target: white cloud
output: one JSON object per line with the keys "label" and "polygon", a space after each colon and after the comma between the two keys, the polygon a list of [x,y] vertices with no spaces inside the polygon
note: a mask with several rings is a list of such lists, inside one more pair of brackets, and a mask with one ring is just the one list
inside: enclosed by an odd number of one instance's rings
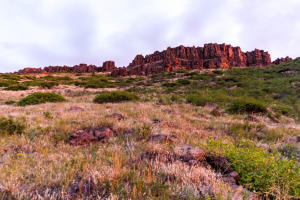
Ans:
{"label": "white cloud", "polygon": [[139,53],[146,54],[158,50],[162,50],[169,46],[186,45],[202,45],[209,42],[226,43],[240,46],[245,51],[259,48],[270,51],[273,59],[288,55],[294,57],[300,56],[300,13],[300,0],[255,0],[251,1],[235,0],[213,0],[209,1],[201,0],[130,0],[126,1],[120,0],[38,0],[13,0],[9,1],[1,0],[0,5],[0,72],[14,71],[24,67],[34,67],[52,65],[73,65],[82,62],[101,65],[103,61],[111,59],[116,61],[118,66],[126,65]]}

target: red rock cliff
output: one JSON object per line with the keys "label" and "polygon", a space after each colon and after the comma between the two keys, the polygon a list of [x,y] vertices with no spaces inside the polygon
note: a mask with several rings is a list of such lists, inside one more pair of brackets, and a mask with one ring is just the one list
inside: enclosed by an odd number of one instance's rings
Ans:
{"label": "red rock cliff", "polygon": [[148,75],[154,73],[158,73],[164,71],[172,71],[183,68],[190,69],[217,68],[228,68],[237,66],[241,67],[252,66],[263,66],[271,64],[271,59],[269,53],[262,50],[255,49],[254,51],[245,53],[241,51],[240,47],[232,47],[231,45],[221,44],[205,44],[204,47],[187,47],[181,46],[174,48],[167,48],[167,50],[160,52],[157,51],[152,54],[146,56],[138,55],[135,58],[129,65],[127,68],[117,68],[112,71],[112,76],[141,75]]}
{"label": "red rock cliff", "polygon": [[111,72],[111,76],[146,75],[167,71],[172,71],[183,68],[188,69],[220,68],[255,66],[263,66],[271,64],[271,59],[269,53],[262,50],[255,49],[254,51],[243,53],[239,47],[232,47],[231,45],[221,44],[211,44],[205,44],[204,47],[189,47],[179,46],[175,48],[168,48],[162,52],[156,51],[152,54],[144,56],[142,55],[137,55],[131,63],[127,67],[117,68],[113,61],[107,61],[103,63],[102,67],[98,67],[94,65],[80,64],[72,67],[64,66],[50,66],[43,69],[27,68],[19,71],[19,73],[38,73],[45,72],[49,73],[65,71],[68,72],[84,73],[101,72]]}

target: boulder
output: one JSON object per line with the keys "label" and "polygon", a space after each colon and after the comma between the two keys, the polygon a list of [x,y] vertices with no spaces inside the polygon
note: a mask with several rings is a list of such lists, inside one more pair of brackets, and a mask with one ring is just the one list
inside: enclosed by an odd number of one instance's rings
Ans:
{"label": "boulder", "polygon": [[95,142],[100,142],[98,141],[104,142],[108,140],[110,138],[114,136],[114,133],[110,128],[106,127],[101,127],[97,128],[92,128],[83,130],[79,130],[71,134],[69,141],[70,145],[78,146],[79,145],[86,145]]}

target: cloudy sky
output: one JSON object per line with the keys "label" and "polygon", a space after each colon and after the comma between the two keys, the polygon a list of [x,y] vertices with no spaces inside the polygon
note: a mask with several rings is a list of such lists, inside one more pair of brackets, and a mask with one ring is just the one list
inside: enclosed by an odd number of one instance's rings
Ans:
{"label": "cloudy sky", "polygon": [[241,47],[243,51],[252,50],[256,48],[269,51],[273,60],[278,57],[290,56],[294,58],[300,56],[300,0],[162,0],[52,0],[0,0],[0,72],[10,72],[26,67],[41,67],[49,65],[71,65],[82,63],[101,65],[104,60],[114,60],[118,66],[125,66],[138,54],[146,55],[157,50],[163,50],[169,46],[174,47],[182,44],[188,46],[201,46],[206,43],[225,43]]}

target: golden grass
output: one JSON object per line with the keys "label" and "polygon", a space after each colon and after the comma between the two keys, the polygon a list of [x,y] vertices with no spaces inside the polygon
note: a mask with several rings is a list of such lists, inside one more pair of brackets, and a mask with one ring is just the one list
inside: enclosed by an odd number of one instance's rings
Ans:
{"label": "golden grass", "polygon": [[[12,105],[0,105],[0,115],[13,118],[22,117],[26,118],[27,127],[26,132],[22,135],[3,136],[0,140],[0,192],[8,191],[18,199],[58,199],[66,197],[70,185],[79,177],[83,179],[91,178],[97,185],[108,179],[113,185],[124,174],[128,173],[133,162],[139,160],[140,153],[145,150],[152,151],[156,150],[168,152],[172,152],[175,146],[183,144],[189,144],[199,146],[204,145],[208,138],[219,138],[224,136],[231,124],[244,122],[244,116],[235,115],[216,117],[210,115],[211,107],[196,107],[184,104],[157,105],[153,102],[130,102],[114,104],[97,104],[91,103],[96,93],[102,89],[83,89],[73,86],[59,86],[53,91],[66,96],[68,102],[60,103],[50,103],[32,106],[20,107]],[[195,198],[205,194],[223,199],[230,199],[235,195],[231,187],[222,181],[217,173],[210,169],[199,166],[189,166],[178,161],[173,163],[165,163],[157,161],[149,161],[148,165],[152,171],[145,174],[144,180],[145,184],[156,178],[154,172],[175,176],[178,180],[169,183],[171,192],[186,195],[193,193]],[[151,133],[167,135],[172,134],[176,135],[178,139],[175,144],[165,144],[149,143],[144,140],[137,141],[129,137],[122,139],[116,137],[107,143],[101,144],[93,144],[89,146],[75,147],[69,145],[65,140],[69,134],[78,129],[103,125],[109,124],[120,136],[124,130],[135,129],[147,125],[151,128]],[[0,91],[0,103],[10,100],[17,100],[40,89],[32,88],[31,90],[14,92],[8,91]],[[283,131],[291,128],[298,133],[300,128],[294,121],[288,120],[282,126]],[[126,118],[120,121],[106,117],[113,113],[121,113]],[[137,186],[133,186],[131,197],[138,199],[139,193]],[[260,120],[268,126],[279,127],[261,116]],[[70,112],[72,106],[82,107],[85,111],[77,112]],[[108,199],[119,199],[118,195],[110,193]],[[153,123],[155,119],[166,123]],[[199,113],[205,116],[198,117]]]}

